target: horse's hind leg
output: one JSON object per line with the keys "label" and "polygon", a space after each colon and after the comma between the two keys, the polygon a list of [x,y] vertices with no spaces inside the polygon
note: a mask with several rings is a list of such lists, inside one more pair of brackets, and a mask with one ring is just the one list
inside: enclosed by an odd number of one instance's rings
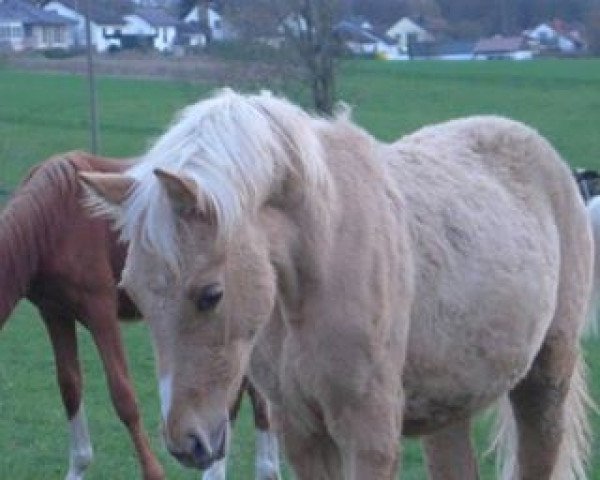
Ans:
{"label": "horse's hind leg", "polygon": [[81,375],[77,349],[77,341],[74,319],[52,313],[47,310],[41,309],[41,313],[47,328],[52,343],[55,360],[57,380],[62,398],[70,424],[70,465],[66,480],[79,480],[83,478],[86,469],[92,461],[92,450],[83,403],[81,399]]}
{"label": "horse's hind leg", "polygon": [[116,316],[117,309],[114,298],[108,298],[97,295],[86,298],[82,312],[97,347],[105,372],[113,405],[119,417],[127,428],[135,446],[143,471],[143,479],[148,480],[160,480],[164,478],[163,470],[151,450],[142,423],[134,392],[130,381],[118,323]]}
{"label": "horse's hind leg", "polygon": [[518,454],[515,470],[509,478],[515,477],[524,480],[568,480],[578,478],[585,478],[586,432],[587,427],[585,415],[586,400],[585,385],[582,372],[583,366],[574,347],[561,334],[547,340],[538,354],[531,370],[510,394],[517,431]]}
{"label": "horse's hind leg", "polygon": [[449,426],[440,431],[426,437],[422,440],[424,448],[430,480],[475,480],[479,478],[477,462],[474,453],[470,435],[470,420],[465,420]]}

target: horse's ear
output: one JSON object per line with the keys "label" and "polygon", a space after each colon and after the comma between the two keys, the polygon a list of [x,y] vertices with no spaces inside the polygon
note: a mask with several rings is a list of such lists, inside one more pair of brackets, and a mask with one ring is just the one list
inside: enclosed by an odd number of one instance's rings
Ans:
{"label": "horse's ear", "polygon": [[121,174],[105,173],[79,172],[79,177],[86,190],[99,200],[106,203],[110,206],[117,206],[121,205],[130,193],[136,180]]}
{"label": "horse's ear", "polygon": [[198,190],[195,183],[190,178],[173,173],[160,169],[155,169],[154,173],[162,187],[164,188],[169,198],[172,202],[177,211],[193,210],[197,208],[198,201],[197,194]]}
{"label": "horse's ear", "polygon": [[160,169],[155,169],[154,173],[167,194],[173,206],[176,213],[181,216],[188,216],[194,214],[198,214],[204,220],[212,223],[214,216],[209,204],[201,193],[197,185],[191,178]]}

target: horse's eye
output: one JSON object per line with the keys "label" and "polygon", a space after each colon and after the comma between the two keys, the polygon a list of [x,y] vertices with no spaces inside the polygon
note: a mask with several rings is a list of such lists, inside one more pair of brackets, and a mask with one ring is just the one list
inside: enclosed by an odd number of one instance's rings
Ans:
{"label": "horse's eye", "polygon": [[215,308],[221,299],[223,295],[223,290],[220,284],[216,283],[203,287],[196,301],[196,306],[199,311],[206,311]]}

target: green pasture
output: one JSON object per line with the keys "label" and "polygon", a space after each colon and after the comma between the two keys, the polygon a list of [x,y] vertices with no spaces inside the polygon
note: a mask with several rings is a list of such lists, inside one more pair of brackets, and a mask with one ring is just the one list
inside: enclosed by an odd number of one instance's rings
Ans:
{"label": "green pasture", "polygon": [[[372,61],[353,61],[342,65],[339,83],[340,97],[354,109],[354,118],[381,139],[391,140],[426,124],[470,114],[502,114],[531,124],[547,137],[573,166],[600,168],[600,60],[533,61],[529,62],[436,62],[384,63]],[[49,341],[33,307],[22,301],[0,333],[0,479],[60,479],[67,471],[67,429],[55,379]],[[82,77],[21,72],[0,67],[0,190],[11,191],[32,165],[55,153],[88,147],[87,88]],[[101,154],[108,156],[134,156],[140,154],[169,123],[176,111],[222,85],[195,84],[131,79],[100,78],[99,83]],[[97,355],[86,330],[78,332],[85,373],[85,400],[96,457],[86,478],[125,480],[138,477],[137,463],[126,431],[114,415]],[[129,361],[144,419],[154,447],[171,479],[201,478],[198,473],[185,470],[166,454],[158,435],[158,401],[155,383],[153,357],[146,330],[142,324],[123,325]],[[253,479],[253,427],[247,403],[236,427],[229,478],[238,480]],[[425,479],[417,442],[405,442],[402,479]],[[588,341],[585,346],[594,398],[600,401],[600,341]],[[494,479],[492,459],[485,457],[485,431],[489,421],[484,418],[477,425],[477,443],[481,456],[484,479]],[[600,479],[600,452],[596,442],[590,478]],[[593,415],[594,430],[600,433],[600,419]]]}

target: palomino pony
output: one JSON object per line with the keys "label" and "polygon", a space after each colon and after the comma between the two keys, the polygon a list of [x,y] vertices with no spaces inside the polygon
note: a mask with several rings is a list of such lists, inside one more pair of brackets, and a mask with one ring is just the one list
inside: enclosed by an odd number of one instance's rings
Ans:
{"label": "palomino pony", "polygon": [[[90,332],[97,346],[105,371],[112,400],[117,413],[129,431],[137,452],[145,479],[160,479],[164,477],[162,469],[149,447],[129,378],[118,325],[118,316],[125,319],[140,318],[133,304],[116,286],[125,258],[126,246],[118,241],[106,220],[90,218],[82,204],[82,193],[77,178],[77,172],[121,172],[132,165],[132,161],[105,159],[77,151],[53,157],[34,168],[2,212],[0,218],[0,255],[3,267],[1,271],[0,328],[20,298],[27,297],[37,306],[46,325],[54,350],[57,378],[70,426],[70,465],[67,479],[81,479],[92,458],[92,451],[81,394],[81,377],[74,321],[79,320]],[[248,383],[257,427],[257,479],[277,479],[276,447],[268,430],[267,405]],[[205,479],[225,479],[224,462],[207,472]],[[234,417],[237,412],[237,407],[231,412]]]}
{"label": "palomino pony", "polygon": [[204,469],[227,451],[229,432],[227,409],[249,365],[252,377],[273,403],[279,431],[291,464],[299,479],[394,479],[401,435],[422,436],[431,479],[477,479],[478,475],[469,432],[472,415],[502,399],[504,405],[499,440],[503,478],[535,480],[585,478],[588,427],[585,413],[587,398],[579,340],[591,292],[593,243],[586,211],[569,170],[545,139],[523,124],[496,117],[475,117],[427,127],[392,144],[382,144],[342,115],[332,120],[311,117],[287,101],[265,94],[245,96],[227,90],[187,108],[137,165],[121,175],[81,174],[99,211],[113,215],[124,239],[131,243],[121,281],[147,319],[156,345],[165,441],[172,454],[186,465]]}

